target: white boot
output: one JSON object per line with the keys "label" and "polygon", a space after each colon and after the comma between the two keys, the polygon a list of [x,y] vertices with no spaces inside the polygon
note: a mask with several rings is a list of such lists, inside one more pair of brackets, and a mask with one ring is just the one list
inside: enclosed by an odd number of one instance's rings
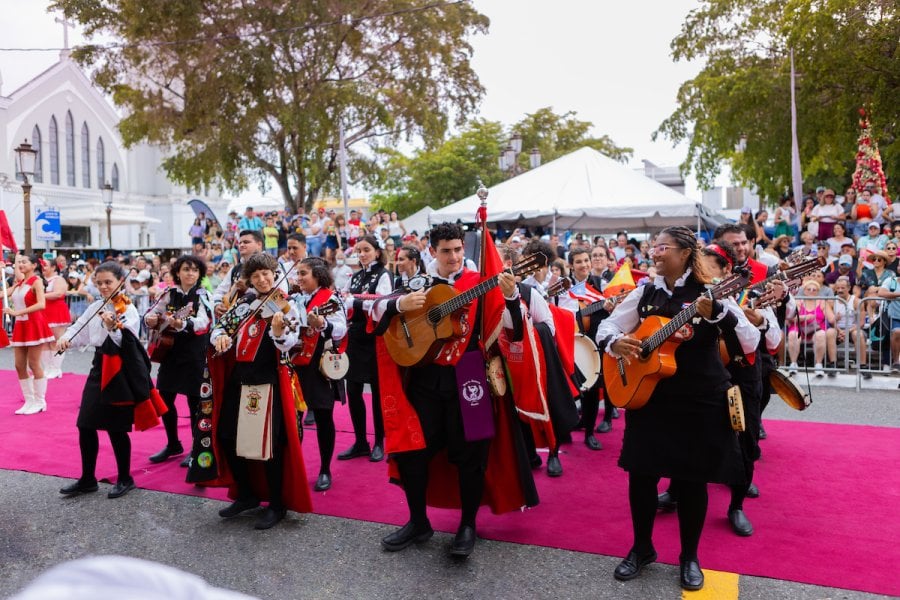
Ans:
{"label": "white boot", "polygon": [[24,379],[20,379],[19,383],[24,399],[24,405],[15,411],[15,414],[23,414],[34,405],[34,392],[33,379],[29,378]]}
{"label": "white boot", "polygon": [[61,367],[65,354],[57,355],[55,351],[50,350],[43,353],[42,362],[44,366],[44,373],[46,378],[49,379],[61,378],[62,374]]}
{"label": "white boot", "polygon": [[25,408],[21,414],[27,415],[34,414],[45,411],[47,407],[45,398],[47,387],[47,378],[33,379],[33,402],[30,408]]}

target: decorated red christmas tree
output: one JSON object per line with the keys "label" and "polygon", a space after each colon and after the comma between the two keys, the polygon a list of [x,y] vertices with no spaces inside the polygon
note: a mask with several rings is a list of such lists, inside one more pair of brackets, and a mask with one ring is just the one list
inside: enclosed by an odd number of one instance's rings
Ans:
{"label": "decorated red christmas tree", "polygon": [[871,134],[871,126],[865,109],[860,107],[859,112],[861,117],[859,123],[861,130],[858,140],[858,151],[856,155],[856,168],[852,180],[852,187],[860,193],[867,184],[874,184],[880,188],[885,199],[890,202],[887,188],[887,184],[877,143]]}

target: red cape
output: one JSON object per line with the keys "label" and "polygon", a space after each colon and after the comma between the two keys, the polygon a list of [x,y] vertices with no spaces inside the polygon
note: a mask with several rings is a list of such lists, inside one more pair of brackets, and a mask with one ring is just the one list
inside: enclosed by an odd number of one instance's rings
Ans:
{"label": "red cape", "polygon": [[[312,504],[297,424],[297,418],[289,368],[284,365],[279,365],[278,372],[283,424],[287,442],[284,459],[283,474],[283,500],[286,508],[295,512],[312,512]],[[230,372],[234,362],[234,355],[231,351],[216,358],[211,350],[208,354],[208,366],[212,383],[213,394],[212,435],[214,456],[218,466],[219,478],[201,484],[213,487],[228,487],[228,497],[236,500],[238,490],[223,454],[218,445],[217,430],[222,402],[222,392],[226,379],[226,374]],[[267,502],[270,498],[262,461],[248,461],[250,466],[251,483],[255,497]]]}

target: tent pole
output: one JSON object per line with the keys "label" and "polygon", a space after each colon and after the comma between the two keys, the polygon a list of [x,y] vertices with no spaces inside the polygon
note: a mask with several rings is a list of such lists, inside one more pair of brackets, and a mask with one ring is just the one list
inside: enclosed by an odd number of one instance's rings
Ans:
{"label": "tent pole", "polygon": [[555,208],[554,210],[552,227],[552,231],[553,235],[557,235],[557,216],[558,212]]}

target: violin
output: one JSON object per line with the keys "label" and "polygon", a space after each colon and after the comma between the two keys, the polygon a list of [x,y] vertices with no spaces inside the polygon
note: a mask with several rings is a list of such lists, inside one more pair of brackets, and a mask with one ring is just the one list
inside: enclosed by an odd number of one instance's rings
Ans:
{"label": "violin", "polygon": [[[123,291],[127,278],[126,276],[113,291],[109,298],[101,303],[90,317],[84,321],[82,325],[70,339],[75,337],[96,317],[106,309],[109,304],[112,304],[113,310],[117,317],[116,322],[115,329],[120,330],[124,328],[125,316],[128,307],[131,303],[131,300]],[[57,356],[61,355],[65,352],[64,348],[56,351]]]}

